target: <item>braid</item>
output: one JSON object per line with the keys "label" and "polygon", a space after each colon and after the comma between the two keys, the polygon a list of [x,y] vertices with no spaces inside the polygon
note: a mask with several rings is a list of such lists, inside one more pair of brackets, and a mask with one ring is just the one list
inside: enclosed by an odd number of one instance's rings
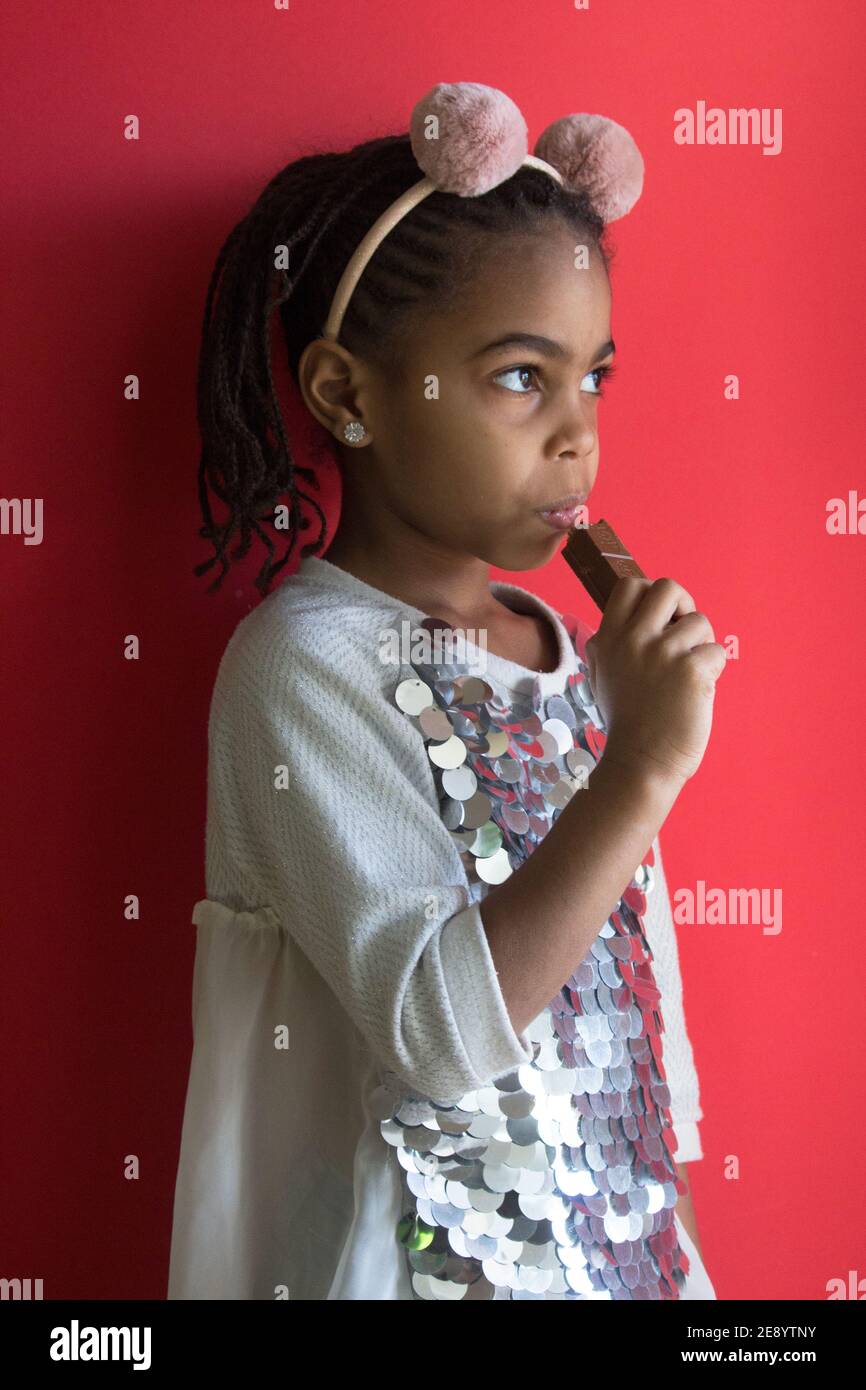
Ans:
{"label": "braid", "polygon": [[[289,370],[297,384],[300,358],[307,343],[321,335],[341,273],[365,233],[398,195],[422,177],[406,134],[373,139],[347,152],[307,155],[288,165],[269,182],[248,214],[229,234],[218,255],[207,291],[197,381],[197,410],[202,446],[198,476],[199,499],[204,522],[198,533],[213,544],[216,554],[193,569],[199,576],[219,562],[222,570],[208,591],[219,589],[232,561],[245,557],[255,533],[268,552],[254,583],[263,595],[292,555],[299,533],[311,527],[304,508],[311,508],[319,523],[317,538],[301,547],[302,556],[320,551],[327,521],[317,500],[303,482],[318,490],[317,471],[294,463],[286,436],[272,375],[270,329],[271,311],[278,308]],[[449,308],[472,273],[491,236],[537,229],[542,218],[560,216],[596,246],[608,266],[612,252],[603,243],[604,223],[584,194],[567,190],[541,171],[526,167],[488,193],[472,199],[434,191],[396,225],[367,264],[349,303],[340,331],[341,344],[390,372],[398,368],[401,336],[416,309]],[[274,506],[288,494],[289,545],[276,562],[274,541],[262,523],[274,524]],[[229,511],[224,522],[214,520],[207,488]],[[275,247],[287,246],[289,269],[274,267]]]}

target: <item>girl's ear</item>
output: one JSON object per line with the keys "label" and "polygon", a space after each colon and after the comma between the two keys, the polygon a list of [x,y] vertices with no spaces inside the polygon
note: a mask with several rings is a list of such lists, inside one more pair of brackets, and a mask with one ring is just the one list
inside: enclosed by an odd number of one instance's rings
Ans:
{"label": "girl's ear", "polygon": [[340,436],[344,422],[351,417],[360,418],[363,413],[357,402],[357,386],[353,380],[354,356],[344,347],[320,336],[305,346],[298,363],[298,386],[305,405],[318,422],[332,435]]}

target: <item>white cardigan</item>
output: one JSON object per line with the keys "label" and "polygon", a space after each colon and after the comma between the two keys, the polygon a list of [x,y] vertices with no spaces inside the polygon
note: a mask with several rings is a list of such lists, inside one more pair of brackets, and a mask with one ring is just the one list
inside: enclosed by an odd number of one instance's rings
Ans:
{"label": "white cardigan", "polygon": [[[311,557],[237,625],[220,663],[210,708],[205,898],[196,903],[197,944],[193,984],[193,1045],[176,1186],[168,1295],[169,1299],[411,1299],[404,1251],[394,1238],[402,1198],[393,1155],[366,1103],[385,1067],[425,1095],[458,1096],[513,1070],[533,1053],[528,1033],[515,1033],[502,996],[480,914],[455,841],[443,823],[425,742],[392,698],[399,671],[379,659],[380,634],[425,616],[322,559]],[[657,838],[654,883],[645,917],[665,1026],[662,1043],[680,1162],[701,1158],[699,1085],[685,1022],[675,933]],[[545,695],[561,689],[576,663],[574,645],[555,609],[517,585],[493,584],[494,593],[512,608],[545,615],[556,629],[560,659],[556,671],[541,676]],[[538,674],[488,652],[487,670],[513,692]]]}

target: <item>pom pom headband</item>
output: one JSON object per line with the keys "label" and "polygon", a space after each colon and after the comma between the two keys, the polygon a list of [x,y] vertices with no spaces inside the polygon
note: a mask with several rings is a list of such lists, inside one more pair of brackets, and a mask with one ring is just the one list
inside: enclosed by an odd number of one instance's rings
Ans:
{"label": "pom pom headband", "polygon": [[525,164],[542,170],[569,189],[585,191],[606,224],[630,212],[642,192],[644,163],[635,141],[626,129],[607,117],[582,113],[563,116],[546,128],[529,155],[527,126],[517,106],[504,92],[476,82],[435,85],[414,107],[410,120],[411,149],[425,176],[396,199],[370,228],[347,264],[336,289],[322,337],[336,342],[348,303],[365,267],[385,236],[413,208],[435,190],[471,197],[482,195],[513,176]]}

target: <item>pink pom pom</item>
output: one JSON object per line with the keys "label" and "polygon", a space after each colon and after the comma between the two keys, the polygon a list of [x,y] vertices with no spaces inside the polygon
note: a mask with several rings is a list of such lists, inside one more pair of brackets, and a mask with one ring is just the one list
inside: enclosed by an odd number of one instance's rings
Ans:
{"label": "pink pom pom", "polygon": [[562,117],[547,127],[537,141],[533,152],[560,171],[568,187],[585,191],[606,224],[629,212],[641,195],[644,175],[644,162],[634,139],[623,126],[604,116],[579,113]]}
{"label": "pink pom pom", "polygon": [[413,108],[410,123],[411,146],[419,166],[440,190],[466,196],[481,195],[511,177],[521,166],[528,152],[528,134],[526,124],[517,106],[505,93],[482,84],[462,82],[454,84],[436,84]]}

